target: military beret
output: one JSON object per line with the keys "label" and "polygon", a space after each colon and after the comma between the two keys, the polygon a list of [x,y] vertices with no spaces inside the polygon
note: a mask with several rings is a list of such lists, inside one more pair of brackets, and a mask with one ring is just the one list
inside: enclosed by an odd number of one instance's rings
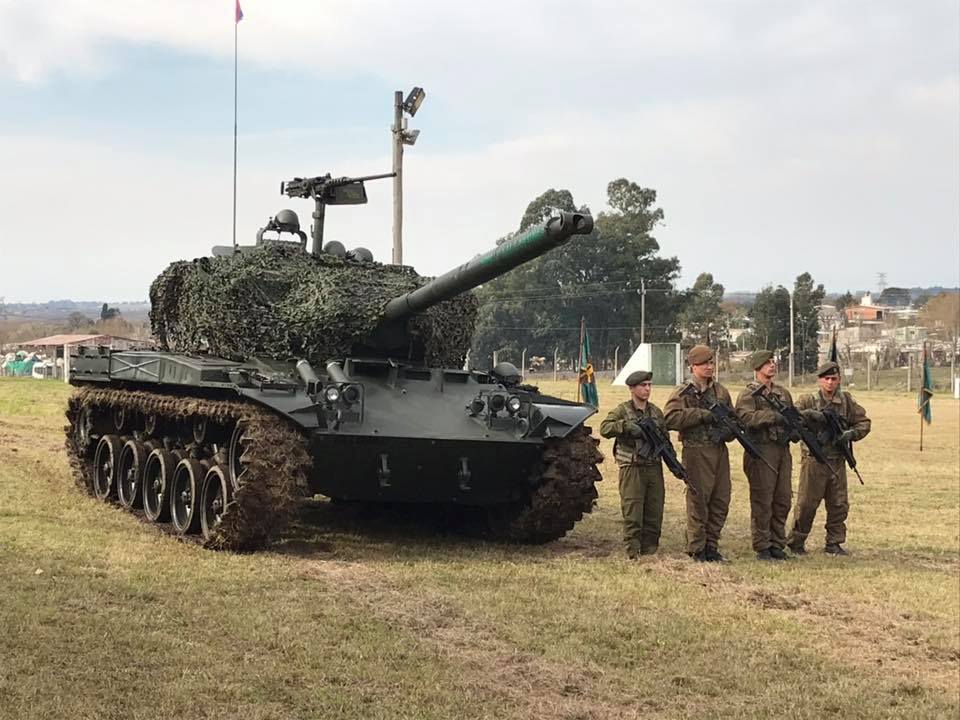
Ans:
{"label": "military beret", "polygon": [[633,372],[625,379],[625,384],[630,387],[652,380],[652,372],[648,371],[639,370]]}
{"label": "military beret", "polygon": [[755,370],[759,370],[763,365],[774,357],[774,353],[769,350],[758,350],[751,355],[750,360],[751,367]]}
{"label": "military beret", "polygon": [[840,369],[838,363],[831,361],[827,361],[818,367],[815,374],[819,377],[824,377],[830,375],[840,375]]}
{"label": "military beret", "polygon": [[697,365],[705,363],[713,359],[714,355],[713,350],[709,347],[703,344],[699,344],[692,347],[687,354],[687,361],[689,365]]}

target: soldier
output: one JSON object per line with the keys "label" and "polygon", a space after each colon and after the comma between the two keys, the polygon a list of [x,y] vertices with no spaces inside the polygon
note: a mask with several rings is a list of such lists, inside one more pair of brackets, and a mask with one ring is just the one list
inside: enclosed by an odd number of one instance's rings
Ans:
{"label": "soldier", "polygon": [[789,390],[774,382],[778,370],[770,350],[759,350],[750,357],[756,378],[737,396],[736,411],[750,438],[757,446],[761,454],[777,472],[773,472],[763,461],[744,453],[743,468],[748,480],[750,493],[752,544],[758,560],[785,560],[789,557],[783,550],[786,544],[785,527],[791,504],[791,485],[792,459],[789,446],[791,439],[781,415],[770,407],[763,399],[754,395],[755,391],[762,387],[789,405],[793,404]]}
{"label": "soldier", "polygon": [[[847,391],[840,391],[840,370],[837,362],[823,363],[817,370],[819,393],[802,395],[796,404],[807,423],[816,431],[828,461],[829,467],[816,461],[808,452],[805,445],[802,450],[799,493],[794,515],[794,523],[789,542],[790,549],[797,555],[805,554],[805,541],[810,531],[821,500],[826,504],[826,538],[824,550],[828,554],[844,556],[850,553],[841,546],[846,540],[846,520],[849,508],[845,460],[841,449],[844,443],[859,441],[870,432],[871,423],[864,410]],[[839,437],[830,437],[824,412],[835,412],[843,429]]]}
{"label": "soldier", "polygon": [[636,421],[645,416],[652,418],[667,433],[661,410],[650,401],[652,372],[636,370],[625,379],[632,398],[615,407],[600,425],[600,434],[606,438],[615,438],[614,453],[619,469],[619,488],[624,530],[623,535],[629,559],[634,559],[641,555],[653,554],[657,551],[660,537],[664,502],[664,483],[660,458],[649,459],[646,454],[650,449]]}
{"label": "soldier", "polygon": [[686,532],[687,554],[697,561],[723,562],[724,558],[719,551],[719,538],[727,516],[731,490],[729,458],[726,442],[733,439],[716,426],[714,416],[702,403],[721,403],[732,409],[731,396],[725,388],[713,379],[715,367],[713,351],[706,345],[696,345],[687,353],[687,361],[691,369],[692,381],[673,390],[664,408],[666,424],[669,429],[679,431],[682,444],[682,463],[688,474],[688,483],[696,489],[696,495],[686,490],[687,527]]}

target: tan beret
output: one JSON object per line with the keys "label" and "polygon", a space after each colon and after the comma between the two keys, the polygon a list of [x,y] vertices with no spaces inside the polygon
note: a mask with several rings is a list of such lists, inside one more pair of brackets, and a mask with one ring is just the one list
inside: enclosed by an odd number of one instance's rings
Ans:
{"label": "tan beret", "polygon": [[774,358],[774,354],[771,350],[758,350],[751,355],[750,361],[751,367],[755,370],[759,370],[765,363]]}
{"label": "tan beret", "polygon": [[639,370],[633,372],[625,379],[625,384],[630,387],[652,380],[652,372],[648,371]]}
{"label": "tan beret", "polygon": [[687,361],[689,365],[697,365],[705,363],[713,359],[714,355],[713,350],[708,346],[701,344],[697,344],[690,349],[687,354]]}

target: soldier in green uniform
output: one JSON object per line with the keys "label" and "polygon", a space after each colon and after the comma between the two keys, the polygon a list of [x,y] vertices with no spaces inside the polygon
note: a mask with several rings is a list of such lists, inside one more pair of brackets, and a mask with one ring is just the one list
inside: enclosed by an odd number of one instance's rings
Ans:
{"label": "soldier in green uniform", "polygon": [[777,396],[786,404],[793,405],[792,397],[786,388],[774,382],[778,370],[770,350],[759,350],[750,357],[756,378],[739,394],[735,409],[750,438],[757,446],[762,456],[778,471],[774,472],[761,461],[744,454],[743,468],[748,480],[750,494],[752,545],[758,560],[785,560],[789,556],[783,551],[786,544],[786,523],[791,504],[791,486],[792,460],[789,443],[797,439],[790,437],[782,416],[768,405],[762,398],[753,396],[753,392],[762,386],[767,392]]}
{"label": "soldier in green uniform", "polygon": [[[849,555],[842,545],[846,540],[846,520],[849,509],[845,460],[841,451],[842,444],[861,440],[870,432],[871,422],[862,406],[857,403],[849,392],[840,390],[840,369],[836,362],[826,362],[817,369],[819,393],[802,395],[796,405],[810,427],[816,431],[830,467],[816,461],[808,452],[805,445],[802,450],[799,493],[794,515],[794,523],[788,545],[796,555],[805,554],[805,541],[811,529],[819,505],[822,499],[826,507],[826,538],[824,552],[834,555]],[[837,439],[829,437],[824,412],[833,412],[838,416],[843,432]]]}
{"label": "soldier in green uniform", "polygon": [[664,406],[666,424],[669,429],[679,431],[682,444],[682,463],[688,474],[688,483],[697,490],[697,494],[686,491],[687,526],[686,531],[687,554],[697,561],[724,561],[719,549],[719,538],[726,519],[730,500],[731,484],[729,457],[726,442],[733,439],[715,425],[714,415],[704,406],[716,402],[732,408],[731,396],[725,388],[713,379],[715,367],[713,351],[706,345],[696,345],[688,352],[687,359],[692,375],[690,382],[675,389]]}
{"label": "soldier in green uniform", "polygon": [[649,448],[636,422],[644,416],[652,418],[666,432],[662,411],[650,401],[652,372],[636,370],[625,379],[632,398],[615,407],[600,425],[600,434],[606,438],[615,438],[614,453],[619,469],[619,488],[624,530],[623,536],[628,556],[632,559],[655,553],[658,548],[661,530],[664,501],[664,485],[661,460],[657,458],[649,459]]}

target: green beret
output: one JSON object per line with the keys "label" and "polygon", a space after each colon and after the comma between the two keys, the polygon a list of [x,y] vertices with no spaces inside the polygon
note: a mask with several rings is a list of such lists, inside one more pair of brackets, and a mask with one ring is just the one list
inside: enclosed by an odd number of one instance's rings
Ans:
{"label": "green beret", "polygon": [[819,377],[823,377],[831,375],[840,375],[840,369],[838,363],[831,361],[827,361],[818,367],[815,374]]}
{"label": "green beret", "polygon": [[648,371],[639,370],[633,372],[625,379],[625,384],[630,387],[652,380],[652,372]]}
{"label": "green beret", "polygon": [[755,371],[760,369],[763,365],[774,357],[774,353],[769,350],[758,350],[751,355],[750,362],[751,366]]}
{"label": "green beret", "polygon": [[714,355],[713,350],[709,347],[703,344],[699,344],[692,347],[687,354],[687,361],[689,365],[697,365],[705,363],[713,359]]}

